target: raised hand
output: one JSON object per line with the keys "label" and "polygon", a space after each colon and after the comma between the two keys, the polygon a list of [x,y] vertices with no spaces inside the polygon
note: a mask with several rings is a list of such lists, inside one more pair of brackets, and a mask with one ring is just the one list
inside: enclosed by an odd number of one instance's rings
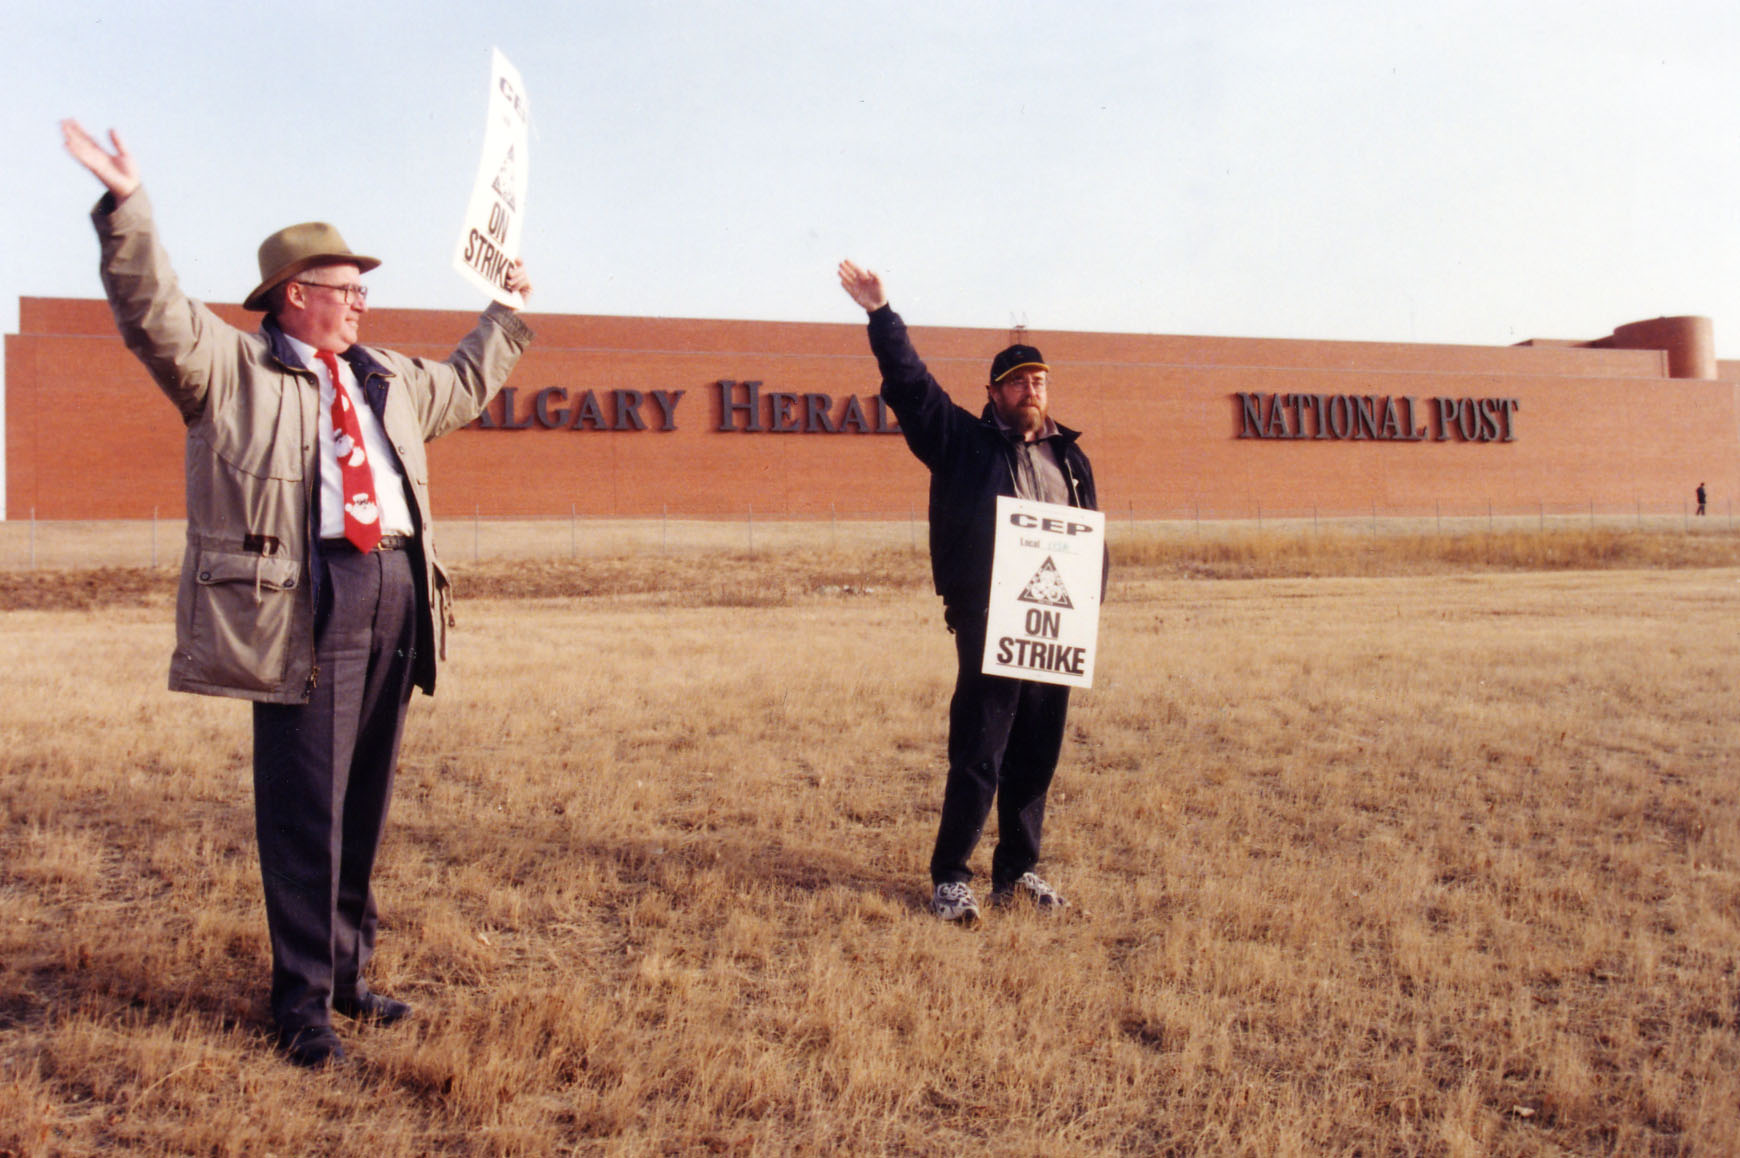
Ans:
{"label": "raised hand", "polygon": [[116,132],[111,129],[110,138],[115,153],[109,153],[74,120],[69,117],[61,122],[64,143],[67,151],[111,191],[117,201],[123,200],[139,187],[140,179],[137,166]]}
{"label": "raised hand", "polygon": [[854,301],[868,312],[872,312],[887,304],[888,300],[880,277],[873,272],[860,267],[849,260],[843,260],[838,267],[839,278],[843,288]]}

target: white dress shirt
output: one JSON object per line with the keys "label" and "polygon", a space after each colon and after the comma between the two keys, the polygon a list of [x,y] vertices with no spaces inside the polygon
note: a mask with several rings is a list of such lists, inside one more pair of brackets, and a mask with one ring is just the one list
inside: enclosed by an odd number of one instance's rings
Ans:
{"label": "white dress shirt", "polygon": [[[369,465],[372,471],[382,534],[412,535],[415,530],[398,461],[375,414],[368,404],[349,364],[342,355],[335,360],[344,386],[349,393],[361,428]],[[334,388],[324,362],[317,355],[316,348],[290,335],[283,335],[319,380],[320,400],[319,408],[320,538],[341,538],[345,536],[342,476],[338,461],[332,415]]]}

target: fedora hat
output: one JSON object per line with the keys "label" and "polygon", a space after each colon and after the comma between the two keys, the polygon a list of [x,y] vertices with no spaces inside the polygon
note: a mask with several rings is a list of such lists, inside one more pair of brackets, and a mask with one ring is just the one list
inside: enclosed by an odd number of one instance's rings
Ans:
{"label": "fedora hat", "polygon": [[343,263],[354,264],[365,273],[381,264],[378,259],[352,253],[334,226],[323,222],[310,222],[291,226],[269,235],[260,246],[257,254],[262,282],[244,299],[243,308],[258,311],[266,309],[266,298],[274,288],[303,271],[321,265]]}

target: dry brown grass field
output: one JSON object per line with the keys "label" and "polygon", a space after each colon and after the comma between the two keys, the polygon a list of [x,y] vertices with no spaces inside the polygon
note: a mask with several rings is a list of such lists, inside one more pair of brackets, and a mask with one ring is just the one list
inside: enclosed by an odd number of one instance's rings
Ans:
{"label": "dry brown grass field", "polygon": [[1732,729],[1740,543],[1732,534],[1604,531],[1437,536],[1423,529],[1386,535],[1132,533],[1117,541],[1096,688],[1078,694],[1048,823],[1045,874],[1076,902],[1065,918],[995,910],[973,932],[940,925],[923,911],[953,657],[920,555],[901,545],[461,564],[459,624],[439,696],[415,702],[378,884],[384,920],[375,986],[417,1004],[416,1020],[383,1030],[340,1024],[353,1060],[312,1075],[282,1063],[266,1039],[267,950],[253,847],[246,706],[165,692],[172,570],[4,571],[0,584],[0,1155],[165,1154],[1319,1155],[1729,1154],[1740,1137],[1740,785]]}

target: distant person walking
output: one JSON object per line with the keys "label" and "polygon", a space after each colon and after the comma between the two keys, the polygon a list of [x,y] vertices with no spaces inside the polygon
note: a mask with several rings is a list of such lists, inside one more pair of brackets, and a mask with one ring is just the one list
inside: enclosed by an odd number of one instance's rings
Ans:
{"label": "distant person walking", "polygon": [[944,920],[970,922],[980,917],[968,863],[995,800],[1000,834],[992,859],[990,901],[999,905],[1021,897],[1054,912],[1067,903],[1037,872],[1046,800],[1064,737],[1069,687],[981,674],[998,495],[1097,509],[1093,472],[1074,431],[1054,423],[1048,411],[1049,369],[1037,348],[1011,345],[993,358],[983,411],[976,416],[951,400],[918,356],[877,275],[844,260],[837,269],[843,289],[869,314],[868,336],[882,375],[881,396],[896,413],[910,450],[930,469],[929,538],[934,583],[957,648],[958,674],[949,714],[948,770],[939,829],[930,864],[933,911]]}
{"label": "distant person walking", "polygon": [[[266,314],[257,333],[238,330],[183,292],[160,242],[135,161],[113,132],[110,153],[72,120],[62,122],[65,148],[108,189],[91,214],[101,245],[101,277],[122,337],[178,410],[186,427],[187,529],[170,689],[253,700],[253,772],[256,826],[273,960],[271,1006],[279,1047],[297,1065],[321,1065],[344,1057],[330,1014],[387,1024],[409,1015],[408,1004],[370,991],[365,976],[379,923],[370,881],[390,797],[404,717],[413,685],[432,694],[452,597],[432,545],[424,442],[470,423],[505,383],[532,334],[511,310],[494,303],[445,362],[358,345],[368,294],[359,277],[380,262],[351,252],[332,225],[294,225],[268,237],[258,249],[260,281],[243,306]],[[515,263],[507,288],[530,293],[524,268]]]}
{"label": "distant person walking", "polygon": [[1703,517],[1706,513],[1706,504],[1707,494],[1705,484],[1701,481],[1696,488],[1696,497],[1697,505],[1695,514]]}

